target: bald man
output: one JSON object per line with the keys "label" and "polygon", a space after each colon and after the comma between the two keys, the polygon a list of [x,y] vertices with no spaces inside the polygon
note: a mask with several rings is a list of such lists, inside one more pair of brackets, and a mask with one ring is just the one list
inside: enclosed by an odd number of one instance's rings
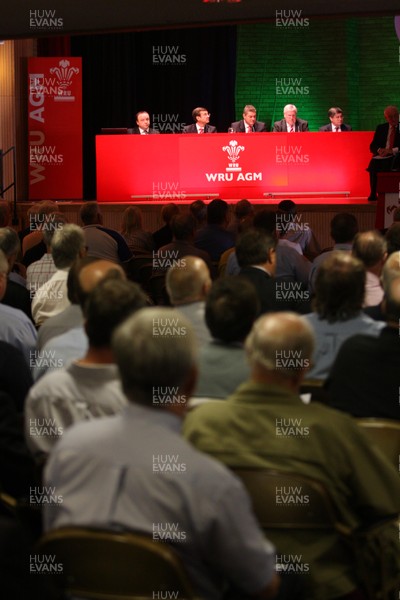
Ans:
{"label": "bald man", "polygon": [[[68,296],[71,306],[67,307],[63,312],[47,320],[39,330],[39,339],[37,347],[36,362],[33,371],[34,380],[38,379],[48,371],[56,370],[60,365],[67,366],[72,360],[77,359],[84,355],[88,347],[88,343],[83,324],[84,320],[83,313],[84,306],[89,294],[100,281],[111,273],[121,279],[126,279],[126,274],[122,267],[114,262],[93,257],[86,257],[75,262],[71,268],[67,282]],[[53,357],[51,361],[44,359],[49,356]]]}
{"label": "bald man", "polygon": [[205,261],[198,257],[192,256],[186,256],[180,260],[179,266],[172,267],[168,270],[166,278],[166,287],[172,305],[174,306],[189,319],[193,327],[199,344],[205,344],[211,341],[211,336],[205,321],[205,300],[212,284],[210,273]]}
{"label": "bald man", "polygon": [[[111,347],[111,339],[114,329],[134,312],[146,306],[146,297],[138,285],[121,278],[119,272],[115,270],[102,277],[89,294],[84,306],[85,330],[88,341],[88,348],[84,356],[72,362],[65,368],[59,368],[39,380],[31,389],[26,400],[25,407],[26,438],[28,446],[36,458],[40,460],[49,452],[54,444],[67,428],[76,422],[117,413],[126,405],[126,399],[121,389],[120,382]],[[85,278],[85,270],[90,270],[91,283],[98,277],[92,264],[81,271],[81,276]],[[54,362],[54,357],[42,352],[38,360]]]}
{"label": "bald man", "polygon": [[[352,529],[399,513],[400,507],[400,481],[397,470],[373,448],[353,419],[318,403],[303,404],[299,396],[299,387],[310,365],[315,341],[311,326],[297,314],[280,312],[262,316],[254,324],[245,344],[251,372],[250,379],[244,383],[226,401],[203,404],[187,415],[184,427],[185,436],[200,450],[205,451],[229,466],[265,468],[311,477],[320,481],[324,484],[336,506],[341,519]],[[283,556],[300,556],[300,562],[309,566],[304,582],[308,589],[307,598],[338,599],[354,592],[360,587],[356,568],[340,536],[334,532],[298,531],[270,530],[270,537]],[[282,493],[287,503],[291,503],[290,497],[284,488]],[[394,527],[392,539],[394,548],[396,531]],[[396,555],[388,559],[397,560]]]}

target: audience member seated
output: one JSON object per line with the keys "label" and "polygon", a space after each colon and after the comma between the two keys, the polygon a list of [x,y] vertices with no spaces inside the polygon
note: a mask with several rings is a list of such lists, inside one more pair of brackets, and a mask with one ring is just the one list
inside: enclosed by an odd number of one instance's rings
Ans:
{"label": "audience member seated", "polygon": [[49,453],[58,436],[42,434],[35,436],[29,435],[32,422],[51,421],[51,426],[59,431],[58,438],[69,427],[76,422],[119,412],[127,402],[121,388],[111,347],[111,337],[115,328],[132,313],[146,305],[145,296],[138,285],[108,276],[95,287],[88,299],[85,309],[85,328],[89,343],[88,351],[84,357],[72,363],[68,367],[49,374],[36,383],[31,389],[26,400],[25,413],[26,432],[28,445],[35,457]]}
{"label": "audience member seated", "polygon": [[43,240],[46,246],[46,251],[40,259],[34,262],[29,265],[26,272],[27,278],[27,286],[32,298],[39,287],[45,284],[55,273],[57,269],[54,263],[51,246],[52,239],[56,231],[64,226],[66,222],[64,216],[60,214],[54,214],[47,216],[47,221],[42,230]]}
{"label": "audience member seated", "polygon": [[99,210],[98,203],[94,201],[84,202],[80,210],[80,218],[83,224],[83,229],[88,256],[92,256],[117,263],[123,263],[129,261],[132,256],[132,254],[125,240],[120,233],[112,229],[103,227],[102,224],[102,216]]}
{"label": "audience member seated", "polygon": [[[222,465],[197,451],[180,436],[181,422],[186,409],[185,399],[191,396],[196,380],[196,364],[195,337],[188,321],[171,308],[145,308],[126,321],[117,331],[113,339],[113,347],[128,405],[120,415],[78,424],[67,432],[51,453],[45,475],[46,485],[55,487],[64,500],[59,506],[44,506],[46,530],[73,525],[111,529],[115,527],[149,534],[154,540],[162,538],[161,534],[170,524],[183,543],[172,543],[189,574],[196,596],[214,600],[221,599],[229,587],[235,587],[240,598],[274,598],[278,583],[276,573],[274,548],[264,537],[251,510],[249,498],[241,483]],[[174,335],[173,331],[158,335],[154,334],[155,321],[172,322],[179,318],[186,335]],[[159,401],[164,390],[176,390],[178,401],[174,403]],[[168,530],[164,540],[173,538]]]}
{"label": "audience member seated", "polygon": [[234,236],[235,240],[240,230],[240,226],[243,221],[249,221],[252,223],[254,216],[254,208],[252,204],[246,199],[242,199],[235,204],[233,210],[233,217],[227,227],[227,231],[231,232]]}
{"label": "audience member seated", "polygon": [[[303,404],[299,396],[300,385],[313,355],[314,337],[311,327],[304,319],[292,313],[272,313],[259,317],[245,343],[251,370],[251,378],[224,402],[211,402],[203,404],[188,414],[184,424],[184,434],[198,449],[208,453],[229,466],[271,469],[313,478],[322,482],[328,490],[341,520],[352,528],[363,527],[398,514],[400,507],[400,480],[396,469],[372,446],[356,423],[348,416],[317,403]],[[365,598],[357,592],[362,583],[357,577],[357,565],[341,535],[335,531],[275,529],[272,535],[281,555],[306,556],[309,569],[305,579],[308,591],[307,599]],[[301,492],[289,487],[275,491],[282,503],[308,502]],[[397,527],[389,526],[386,534],[392,543],[393,554],[388,551],[388,562],[399,562]]]}
{"label": "audience member seated", "polygon": [[82,228],[74,224],[67,224],[54,233],[51,244],[53,259],[57,269],[47,282],[38,289],[35,294],[32,301],[32,314],[35,322],[38,328],[47,319],[63,311],[70,303],[68,299],[67,286],[67,279],[69,270],[75,260],[86,255],[85,239]]}
{"label": "audience member seated", "polygon": [[32,319],[31,310],[31,301],[29,292],[26,287],[26,282],[21,276],[17,282],[10,277],[14,264],[20,251],[20,243],[17,233],[9,227],[0,229],[0,248],[3,252],[8,262],[8,279],[6,292],[2,300],[3,304],[7,305],[20,310],[25,313],[28,318]]}
{"label": "audience member seated", "polygon": [[[115,278],[126,279],[125,273],[121,265],[108,261],[97,259],[93,257],[86,257],[76,262],[72,280],[70,280],[70,285],[73,289],[72,295],[77,298],[82,316],[82,320],[80,324],[55,337],[51,337],[35,354],[37,359],[33,374],[35,381],[46,373],[67,367],[72,361],[82,358],[88,350],[88,339],[83,324],[83,315],[86,303],[89,295],[100,281],[110,274]],[[51,360],[43,360],[47,357],[51,357]]]}
{"label": "audience member seated", "polygon": [[297,208],[295,202],[289,199],[280,201],[278,206],[277,215],[277,228],[281,238],[300,245],[301,251],[310,261],[320,254],[321,250],[320,246],[309,224],[302,220],[302,215],[297,215]]}
{"label": "audience member seated", "polygon": [[189,206],[190,214],[194,217],[196,225],[195,228],[196,230],[200,229],[206,225],[207,221],[207,207],[206,203],[202,200],[194,200]]}
{"label": "audience member seated", "polygon": [[223,252],[234,246],[234,236],[231,232],[227,231],[229,206],[224,200],[216,199],[210,202],[207,207],[207,224],[196,232],[195,241],[195,246],[205,251],[210,255],[213,262],[218,262]]}
{"label": "audience member seated", "polygon": [[173,266],[168,270],[166,278],[166,287],[171,304],[179,310],[191,323],[195,333],[198,343],[203,344],[208,343],[212,339],[205,322],[205,301],[212,284],[209,270],[205,262],[200,258],[191,256],[187,256],[181,262],[181,266]]}
{"label": "audience member seated", "polygon": [[19,236],[21,241],[23,258],[22,263],[27,267],[34,262],[40,259],[46,252],[46,245],[43,239],[43,224],[51,220],[53,214],[58,213],[58,208],[55,202],[48,200],[34,203],[28,210],[29,226],[20,232]]}
{"label": "audience member seated", "polygon": [[362,233],[358,233],[355,238],[353,244],[353,250],[351,254],[363,262],[366,270],[366,278],[365,293],[363,307],[374,306],[380,303],[383,298],[383,291],[380,280],[382,269],[387,258],[387,245],[383,236],[377,231],[367,231]]}
{"label": "audience member seated", "polygon": [[[291,246],[291,242],[286,241],[278,238],[277,233],[277,213],[268,209],[264,209],[256,213],[254,220],[254,227],[278,239],[276,250],[276,269],[275,276],[277,280],[302,284],[301,289],[308,284],[308,280],[311,266],[311,263]],[[226,274],[231,275],[236,275],[241,271],[237,261],[236,253],[233,252],[229,258],[227,263]]]}
{"label": "audience member seated", "polygon": [[[389,255],[383,267],[381,277],[382,286],[384,293],[384,297],[387,292],[388,286],[392,279],[400,275],[400,251],[396,251]],[[365,314],[366,314],[373,319],[379,321],[386,321],[386,317],[382,308],[383,300],[377,305],[363,308]]]}
{"label": "audience member seated", "polygon": [[[195,221],[191,214],[187,213],[179,213],[171,219],[170,225],[174,240],[170,243],[161,247],[158,251],[155,257],[162,266],[163,260],[168,263],[182,258],[188,255],[197,256],[204,261],[211,272],[212,267],[210,255],[205,251],[194,246],[195,226]],[[163,270],[159,266],[156,270]]]}
{"label": "audience member seated", "polygon": [[37,332],[31,320],[20,310],[3,304],[2,300],[6,291],[7,285],[7,277],[9,265],[4,253],[0,249],[0,340],[7,342],[21,351],[27,364],[30,365],[31,357],[35,350],[37,338]]}
{"label": "audience member seated", "polygon": [[400,339],[399,334],[400,312],[400,276],[397,272],[396,278],[391,278],[387,286],[383,307],[387,322],[378,337],[367,335],[355,335],[346,340],[341,347],[334,362],[325,385],[330,397],[329,404],[335,408],[351,414],[356,417],[370,417],[400,420],[399,389],[400,357]]}
{"label": "audience member seated", "polygon": [[124,210],[122,217],[122,226],[121,233],[125,240],[130,250],[133,255],[151,253],[154,247],[153,238],[151,233],[143,230],[142,221],[142,213],[140,208],[135,206],[129,206]]}
{"label": "audience member seated", "polygon": [[341,346],[346,339],[356,334],[363,334],[378,336],[384,324],[373,320],[362,312],[366,277],[365,269],[360,260],[345,252],[338,251],[332,253],[321,265],[317,274],[315,284],[314,312],[303,317],[312,327],[316,336],[316,345],[309,377],[313,379],[325,380]]}
{"label": "audience member seated", "polygon": [[[82,309],[79,303],[78,290],[78,279],[81,269],[92,263],[101,260],[94,257],[87,257],[76,260],[72,265],[68,273],[67,282],[67,296],[70,303],[62,312],[47,319],[39,329],[38,334],[37,349],[40,350],[53,338],[57,337],[77,327],[83,328],[84,319]],[[112,265],[112,268],[116,268],[114,263],[106,263]]]}
{"label": "audience member seated", "polygon": [[165,225],[153,233],[153,237],[154,249],[156,251],[161,247],[171,242],[173,236],[172,231],[170,225],[171,219],[181,211],[178,205],[174,203],[168,203],[162,207],[161,212],[161,217]]}
{"label": "audience member seated", "polygon": [[[259,313],[260,305],[257,295],[251,283],[240,277],[225,277],[214,282],[206,300],[205,320],[213,339],[200,348],[199,361],[199,375],[197,384],[193,396],[200,399],[224,399],[249,377],[249,370],[244,351],[244,341]],[[194,403],[199,403],[195,398]]]}
{"label": "audience member seated", "polygon": [[24,406],[25,399],[28,392],[33,383],[31,371],[20,349],[15,347],[9,343],[4,341],[0,341],[0,391],[9,395],[13,400],[16,411],[22,414]]}
{"label": "audience member seated", "polygon": [[353,241],[358,231],[358,223],[356,217],[349,213],[339,213],[331,220],[330,227],[330,234],[334,242],[335,242],[333,247],[322,251],[322,252],[319,256],[315,258],[312,264],[309,280],[309,288],[311,293],[314,293],[315,289],[315,281],[318,270],[324,261],[335,251],[341,250],[339,251],[351,252]]}
{"label": "audience member seated", "polygon": [[400,250],[400,222],[394,222],[391,226],[386,232],[385,237],[387,244],[387,250],[389,255]]}

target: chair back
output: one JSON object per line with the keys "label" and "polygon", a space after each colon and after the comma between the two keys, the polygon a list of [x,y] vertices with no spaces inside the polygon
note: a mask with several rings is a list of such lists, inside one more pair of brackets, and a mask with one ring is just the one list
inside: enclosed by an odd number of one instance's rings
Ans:
{"label": "chair back", "polygon": [[185,571],[178,556],[170,546],[153,540],[150,536],[137,533],[102,531],[76,527],[68,527],[49,532],[39,542],[36,547],[36,554],[49,560],[58,567],[58,574],[52,576],[52,580],[59,590],[80,598],[100,600],[145,600],[157,598],[166,598],[193,599],[194,595]]}
{"label": "chair back", "polygon": [[358,424],[373,444],[381,450],[381,451],[392,463],[398,469],[400,458],[400,423],[393,420],[374,419],[370,418],[366,419],[357,419]]}

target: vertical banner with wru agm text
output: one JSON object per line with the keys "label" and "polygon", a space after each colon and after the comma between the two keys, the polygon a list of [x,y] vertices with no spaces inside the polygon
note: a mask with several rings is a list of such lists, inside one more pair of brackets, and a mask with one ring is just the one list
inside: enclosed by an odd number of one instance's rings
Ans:
{"label": "vertical banner with wru agm text", "polygon": [[28,64],[28,100],[29,112],[28,121],[29,173],[29,200],[42,199],[82,199],[82,69],[81,58],[69,57],[49,57],[47,58],[30,58]]}

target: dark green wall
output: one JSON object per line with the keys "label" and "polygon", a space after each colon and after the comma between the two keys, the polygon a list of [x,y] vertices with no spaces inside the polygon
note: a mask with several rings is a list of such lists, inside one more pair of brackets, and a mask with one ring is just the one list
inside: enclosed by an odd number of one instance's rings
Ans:
{"label": "dark green wall", "polygon": [[[328,122],[327,111],[331,106],[341,106],[345,115],[345,121],[351,124],[355,130],[374,130],[377,123],[383,122],[383,108],[389,104],[400,104],[400,64],[399,41],[396,35],[393,16],[380,18],[310,19],[308,26],[292,27],[279,27],[272,23],[238,26],[236,93],[236,117],[241,118],[244,104],[250,103],[256,105],[259,120],[265,121],[269,129],[272,122],[281,118],[284,104],[291,103],[297,105],[299,117],[308,119],[311,131],[315,131]],[[277,84],[276,79],[285,81]],[[293,79],[302,79],[295,83]]]}

